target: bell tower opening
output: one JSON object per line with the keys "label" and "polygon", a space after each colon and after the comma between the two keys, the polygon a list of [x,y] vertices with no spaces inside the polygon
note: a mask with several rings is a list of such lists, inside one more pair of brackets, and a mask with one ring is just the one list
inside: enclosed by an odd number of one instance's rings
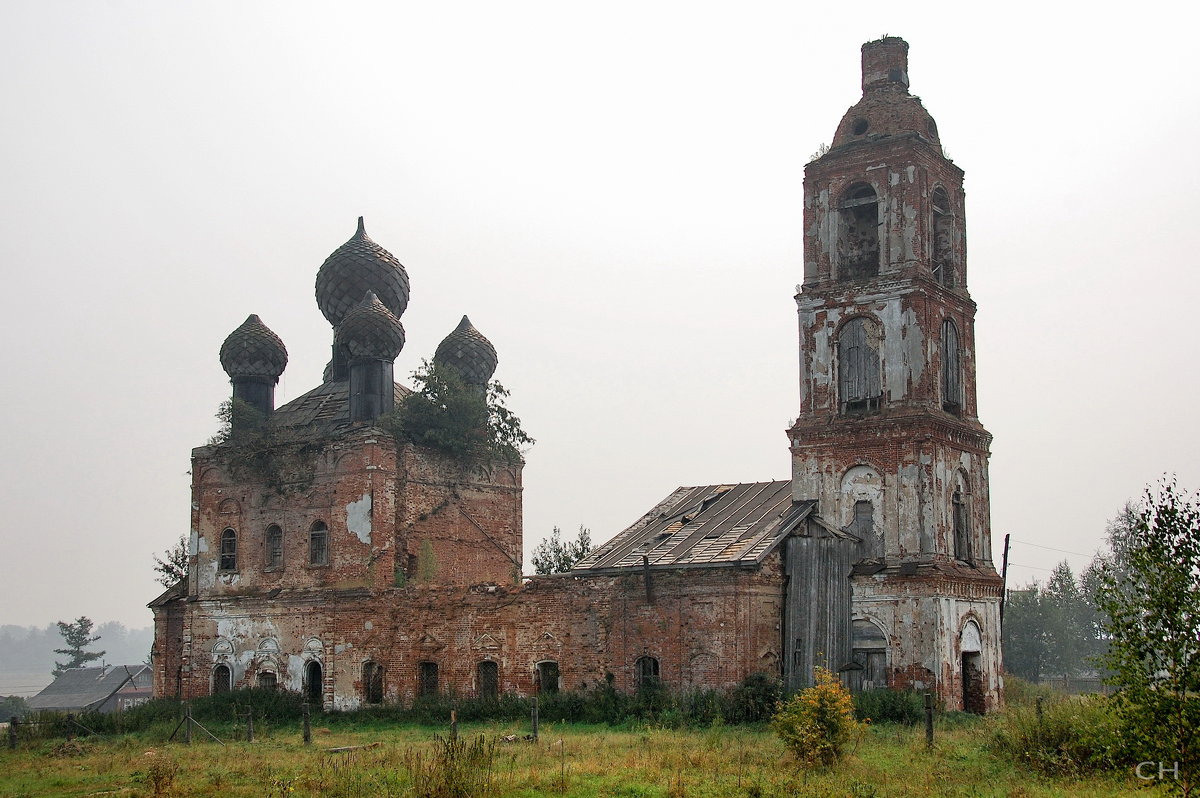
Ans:
{"label": "bell tower opening", "polygon": [[837,251],[838,277],[843,280],[863,280],[878,276],[880,267],[879,212],[878,196],[870,185],[859,184],[850,188],[839,205]]}

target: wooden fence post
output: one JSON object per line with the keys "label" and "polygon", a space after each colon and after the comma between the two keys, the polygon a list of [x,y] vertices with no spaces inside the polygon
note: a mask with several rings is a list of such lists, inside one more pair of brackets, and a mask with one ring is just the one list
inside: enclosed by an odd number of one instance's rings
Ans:
{"label": "wooden fence post", "polygon": [[19,720],[16,716],[11,717],[8,729],[8,747],[15,750],[17,746],[17,739]]}
{"label": "wooden fence post", "polygon": [[184,734],[184,743],[190,745],[192,741],[192,725],[193,721],[192,716],[192,710],[190,702],[185,703]]}
{"label": "wooden fence post", "polygon": [[303,728],[303,741],[305,745],[311,744],[311,733],[310,710],[309,705],[306,701],[302,706]]}
{"label": "wooden fence post", "polygon": [[535,742],[538,740],[539,730],[539,710],[538,699],[535,695],[532,699],[531,721],[532,729],[532,737]]}
{"label": "wooden fence post", "polygon": [[254,732],[253,711],[251,707],[247,712],[247,742],[254,742]]}
{"label": "wooden fence post", "polygon": [[934,736],[933,717],[933,699],[932,694],[927,692],[924,696],[925,722],[925,735],[927,748],[932,748]]}

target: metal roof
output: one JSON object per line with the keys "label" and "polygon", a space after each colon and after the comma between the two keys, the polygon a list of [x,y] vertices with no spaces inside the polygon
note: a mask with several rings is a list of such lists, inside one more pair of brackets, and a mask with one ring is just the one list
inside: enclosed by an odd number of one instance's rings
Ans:
{"label": "metal roof", "polygon": [[793,501],[790,480],[768,482],[680,487],[634,524],[581,560],[572,570],[590,572],[641,567],[645,555],[650,566],[662,568],[751,565],[759,563],[802,521],[810,515],[816,503],[812,501]]}
{"label": "metal roof", "polygon": [[[326,382],[277,408],[269,417],[269,423],[274,426],[293,427],[336,427],[350,424],[349,399],[349,382],[345,380]],[[397,404],[412,391],[399,384],[394,384],[394,396]]]}
{"label": "metal roof", "polygon": [[69,669],[39,693],[27,700],[30,708],[36,710],[83,710],[97,708],[116,692],[128,685],[134,688],[149,688],[151,684],[151,672],[149,666],[144,665],[111,666]]}

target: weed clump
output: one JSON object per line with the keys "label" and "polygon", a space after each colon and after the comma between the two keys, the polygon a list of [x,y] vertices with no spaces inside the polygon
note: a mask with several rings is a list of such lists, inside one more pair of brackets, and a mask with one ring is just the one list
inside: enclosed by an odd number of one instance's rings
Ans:
{"label": "weed clump", "polygon": [[1119,723],[1110,700],[1100,696],[1078,696],[1044,703],[1042,707],[1012,706],[996,718],[990,745],[995,753],[1048,775],[1077,777],[1085,773],[1116,769],[1130,763],[1124,755]]}

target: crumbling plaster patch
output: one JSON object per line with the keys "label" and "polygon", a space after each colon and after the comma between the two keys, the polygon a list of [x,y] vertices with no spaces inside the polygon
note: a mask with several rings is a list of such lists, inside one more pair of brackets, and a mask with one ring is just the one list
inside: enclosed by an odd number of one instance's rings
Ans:
{"label": "crumbling plaster patch", "polygon": [[346,508],[347,520],[347,528],[364,544],[370,544],[372,528],[371,512],[372,508],[372,495],[366,491],[360,499],[349,503]]}

